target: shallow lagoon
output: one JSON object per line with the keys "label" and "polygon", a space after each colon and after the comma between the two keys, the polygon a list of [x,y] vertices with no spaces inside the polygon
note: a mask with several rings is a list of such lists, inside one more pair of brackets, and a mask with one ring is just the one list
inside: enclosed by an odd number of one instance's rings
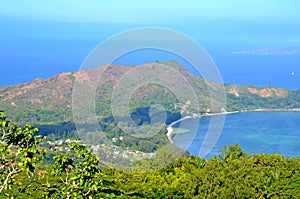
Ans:
{"label": "shallow lagoon", "polygon": [[[238,143],[244,151],[251,154],[258,153],[268,153],[266,154],[278,153],[285,156],[300,156],[300,112],[246,112],[244,113],[230,114],[226,116],[225,123],[221,134],[215,145],[206,157],[209,158],[219,153],[220,150],[226,145]],[[198,156],[204,139],[205,134],[206,134],[210,123],[211,117],[203,117],[199,119],[186,119],[173,126],[177,127],[189,129],[189,132],[184,134],[176,134],[173,138],[174,143],[179,146],[188,150],[192,154]]]}

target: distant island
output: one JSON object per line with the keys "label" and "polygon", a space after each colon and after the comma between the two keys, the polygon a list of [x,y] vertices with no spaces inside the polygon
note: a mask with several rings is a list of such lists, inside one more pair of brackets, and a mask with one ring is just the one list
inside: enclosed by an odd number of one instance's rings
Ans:
{"label": "distant island", "polygon": [[271,54],[283,55],[294,54],[299,53],[299,49],[295,48],[290,49],[274,48],[260,48],[262,49],[249,50],[235,51],[231,53],[236,54],[262,54],[266,55]]}

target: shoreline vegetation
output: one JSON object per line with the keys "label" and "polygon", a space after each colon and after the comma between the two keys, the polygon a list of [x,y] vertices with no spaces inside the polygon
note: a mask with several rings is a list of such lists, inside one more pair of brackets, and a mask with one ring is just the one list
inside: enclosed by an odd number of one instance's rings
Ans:
{"label": "shoreline vegetation", "polygon": [[196,118],[200,119],[202,117],[210,117],[222,115],[226,115],[239,113],[250,112],[300,112],[300,108],[288,109],[266,109],[261,108],[261,109],[246,110],[236,111],[225,112],[213,113],[195,114],[194,114],[191,116],[186,116],[175,121],[168,125],[166,135],[170,143],[173,144],[174,142],[172,138],[175,133],[174,132],[173,126],[178,123],[187,119],[192,119]]}

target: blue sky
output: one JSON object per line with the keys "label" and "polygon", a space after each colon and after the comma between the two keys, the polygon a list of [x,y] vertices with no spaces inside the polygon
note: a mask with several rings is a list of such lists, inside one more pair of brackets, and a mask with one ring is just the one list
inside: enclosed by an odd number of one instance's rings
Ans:
{"label": "blue sky", "polygon": [[[51,38],[71,36],[93,37],[106,36],[130,28],[149,26],[153,26],[173,28],[195,37],[206,39],[227,39],[238,40],[246,37],[259,41],[260,37],[264,42],[267,37],[271,42],[275,41],[300,42],[299,35],[300,14],[299,16],[300,1],[294,0],[262,1],[258,0],[244,1],[234,0],[220,1],[216,0],[204,1],[195,0],[185,1],[168,0],[164,1],[117,0],[101,1],[92,0],[88,1],[70,0],[61,1],[57,0],[40,1],[32,0],[1,0],[0,5],[0,20],[4,25],[1,36],[10,38],[17,37],[33,37]],[[107,25],[114,26],[111,30],[102,30],[101,26],[106,27]]]}
{"label": "blue sky", "polygon": [[123,1],[119,0],[102,1],[96,0],[83,1],[75,0],[67,0],[63,1],[55,0],[46,0],[42,1],[30,0],[1,0],[1,15],[5,17],[11,17],[32,19],[65,22],[86,22],[109,23],[164,23],[168,24],[172,21],[179,20],[178,22],[185,22],[193,18],[200,21],[211,20],[221,20],[234,21],[239,20],[256,22],[265,20],[272,21],[295,21],[299,20],[298,11],[299,5],[299,1],[295,0],[279,0],[275,1],[267,0],[263,1],[255,0],[248,1],[230,0],[223,1],[215,0],[206,1],[192,0],[186,1],[170,0],[160,1],[154,0],[150,1],[132,0]]}
{"label": "blue sky", "polygon": [[[76,70],[87,55],[96,45],[114,34],[134,28],[143,27],[160,27],[173,29],[183,33],[193,38],[207,49],[214,57],[214,53],[229,53],[233,51],[274,47],[279,48],[300,47],[300,1],[294,0],[268,0],[264,1],[258,0],[245,1],[235,0],[220,1],[216,0],[203,1],[197,0],[183,1],[169,0],[163,1],[153,0],[149,1],[133,0],[113,0],[101,1],[91,0],[87,1],[71,0],[46,0],[42,1],[30,0],[0,0],[0,65],[3,72],[0,76],[1,80],[0,85],[17,83],[37,77],[48,77],[64,71]],[[16,76],[15,80],[5,78],[12,73]]]}

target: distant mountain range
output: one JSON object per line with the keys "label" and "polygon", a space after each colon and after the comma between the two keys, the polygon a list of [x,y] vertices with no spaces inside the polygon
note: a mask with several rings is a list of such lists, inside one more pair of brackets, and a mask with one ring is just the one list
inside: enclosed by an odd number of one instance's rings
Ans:
{"label": "distant mountain range", "polygon": [[[20,123],[28,122],[34,124],[58,124],[64,122],[72,122],[72,96],[75,81],[80,84],[89,85],[94,83],[97,79],[96,74],[103,73],[97,89],[95,91],[95,110],[99,119],[108,117],[112,115],[111,104],[111,96],[117,84],[125,74],[136,67],[150,67],[160,67],[154,63],[148,63],[141,66],[131,66],[109,65],[104,72],[104,66],[73,72],[62,73],[48,79],[37,79],[27,83],[9,86],[0,87],[0,109],[4,109],[10,120]],[[263,108],[268,109],[287,109],[298,108],[300,99],[300,92],[270,86],[262,88],[254,86],[230,85],[225,85],[227,106],[223,108],[217,97],[211,102],[210,95],[217,95],[221,92],[222,86],[190,73],[180,64],[175,61],[168,61],[161,64],[171,67],[184,77],[185,81],[190,84],[197,97],[198,111],[190,104],[189,99],[184,99],[180,102],[169,88],[154,83],[140,86],[132,94],[129,108],[132,113],[139,108],[151,107],[152,104],[162,104],[167,111],[184,115],[188,115],[197,112],[203,113],[208,112],[235,111],[255,109]],[[169,79],[168,74],[160,73]],[[214,103],[215,109],[211,107]]]}

